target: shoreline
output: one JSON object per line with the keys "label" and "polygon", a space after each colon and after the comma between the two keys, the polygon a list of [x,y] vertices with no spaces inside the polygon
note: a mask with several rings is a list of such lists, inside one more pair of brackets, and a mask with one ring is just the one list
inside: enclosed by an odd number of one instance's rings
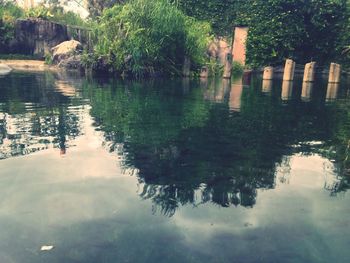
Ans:
{"label": "shoreline", "polygon": [[59,71],[59,69],[57,66],[53,66],[45,64],[45,61],[33,60],[26,60],[4,59],[0,59],[0,64],[5,64],[11,68],[15,71],[31,71],[35,72],[52,71]]}

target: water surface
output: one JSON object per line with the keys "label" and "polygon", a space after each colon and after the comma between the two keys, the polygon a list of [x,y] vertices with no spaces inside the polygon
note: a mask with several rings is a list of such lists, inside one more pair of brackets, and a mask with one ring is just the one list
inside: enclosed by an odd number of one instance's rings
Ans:
{"label": "water surface", "polygon": [[[267,82],[255,77],[238,77],[231,81],[221,80],[196,81],[169,79],[146,81],[126,81],[111,79],[92,79],[63,74],[15,73],[0,78],[0,263],[66,262],[309,262],[348,262],[350,239],[349,177],[344,164],[348,150],[346,140],[350,133],[350,112],[346,79],[340,86],[328,85],[321,77],[314,85],[303,85],[298,79],[293,83],[280,81]],[[53,245],[53,250],[40,251],[42,245]]]}

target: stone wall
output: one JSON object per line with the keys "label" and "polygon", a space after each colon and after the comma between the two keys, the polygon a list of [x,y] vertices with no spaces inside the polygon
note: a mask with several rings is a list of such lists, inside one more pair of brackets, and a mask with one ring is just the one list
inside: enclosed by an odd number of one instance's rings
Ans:
{"label": "stone wall", "polygon": [[37,19],[28,19],[24,20],[20,19],[16,21],[15,30],[15,42],[12,47],[12,53],[16,53],[28,55],[33,55],[39,57],[45,57],[46,54],[50,53],[51,48],[69,39],[66,26],[45,20]]}

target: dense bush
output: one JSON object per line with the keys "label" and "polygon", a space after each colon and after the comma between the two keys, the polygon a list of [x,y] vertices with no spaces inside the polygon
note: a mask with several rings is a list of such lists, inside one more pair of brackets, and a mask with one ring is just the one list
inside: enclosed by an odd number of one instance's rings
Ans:
{"label": "dense bush", "polygon": [[91,17],[94,17],[102,15],[103,11],[108,8],[110,8],[116,4],[120,4],[126,2],[126,0],[87,0],[88,9]]}
{"label": "dense bush", "polygon": [[247,46],[247,62],[254,67],[271,64],[279,64],[287,57],[293,58],[299,63],[315,60],[321,64],[327,63],[340,57],[342,49],[350,43],[349,16],[349,9],[346,4],[348,0],[229,0],[225,1],[219,0],[173,0],[185,13],[198,19],[202,19],[210,22],[216,34],[231,37],[233,26],[239,24],[249,25],[250,29]]}
{"label": "dense bush", "polygon": [[234,26],[236,15],[236,13],[239,9],[240,0],[209,0],[205,1],[201,0],[173,0],[174,3],[186,14],[199,20],[206,21],[210,22],[215,33],[220,36],[227,36],[232,35],[232,30]]}
{"label": "dense bush", "polygon": [[347,13],[346,0],[247,0],[243,6],[237,21],[250,25],[250,29],[247,44],[247,62],[253,66],[258,66],[270,64],[279,64],[286,58],[293,58],[299,63],[303,63],[312,60],[319,62],[321,64],[328,62],[338,56],[337,48],[343,31],[342,31],[347,22]]}
{"label": "dense bush", "polygon": [[4,1],[0,1],[0,53],[6,52],[7,46],[10,41],[14,38],[14,24],[16,19],[24,16],[24,14],[23,10],[16,5],[10,2]]}
{"label": "dense bush", "polygon": [[100,20],[98,28],[98,42],[95,48],[95,56],[99,58],[103,57],[112,68],[120,72],[130,72],[135,75],[141,75],[154,72],[169,73],[175,74],[180,72],[185,56],[189,57],[193,63],[198,65],[204,62],[206,48],[209,42],[210,30],[209,24],[204,22],[199,22],[192,18],[187,17],[173,5],[165,0],[133,0],[124,5],[117,5],[112,8],[105,10]]}

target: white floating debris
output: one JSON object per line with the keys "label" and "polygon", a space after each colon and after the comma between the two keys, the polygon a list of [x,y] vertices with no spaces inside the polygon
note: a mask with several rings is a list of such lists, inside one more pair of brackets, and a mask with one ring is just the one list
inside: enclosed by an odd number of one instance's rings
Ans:
{"label": "white floating debris", "polygon": [[49,251],[53,249],[55,247],[51,245],[45,245],[41,247],[41,251]]}

